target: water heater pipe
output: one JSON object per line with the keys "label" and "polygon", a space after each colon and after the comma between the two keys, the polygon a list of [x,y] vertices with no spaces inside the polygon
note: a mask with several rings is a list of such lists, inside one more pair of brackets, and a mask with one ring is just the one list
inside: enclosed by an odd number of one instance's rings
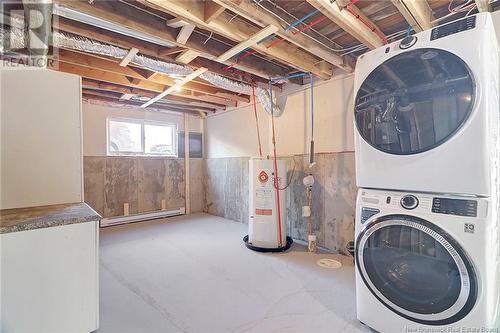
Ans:
{"label": "water heater pipe", "polygon": [[258,145],[259,155],[261,158],[263,157],[261,141],[259,125],[257,111],[255,93],[255,82],[253,81],[251,82],[252,86],[253,108],[256,124],[256,128],[258,141]]}
{"label": "water heater pipe", "polygon": [[278,236],[279,246],[281,247],[283,246],[283,242],[281,230],[282,227],[281,214],[280,192],[278,174],[277,156],[276,147],[275,132],[274,119],[273,111],[272,94],[272,81],[270,78],[269,82],[269,86],[271,105],[271,112],[272,134],[272,139],[274,159],[274,186],[276,193],[277,206],[278,224]]}
{"label": "water heater pipe", "polygon": [[310,80],[310,84],[311,96],[310,95],[311,103],[311,137],[309,153],[309,165],[310,169],[315,164],[314,153],[314,78],[312,73],[309,73]]}

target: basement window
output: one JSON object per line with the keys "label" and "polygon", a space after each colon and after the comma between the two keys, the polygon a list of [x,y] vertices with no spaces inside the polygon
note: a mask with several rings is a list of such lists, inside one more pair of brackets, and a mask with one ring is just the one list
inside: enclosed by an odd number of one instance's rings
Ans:
{"label": "basement window", "polygon": [[108,118],[107,123],[107,145],[108,155],[112,156],[121,155],[167,156],[177,157],[177,125],[172,123],[135,119],[113,118]]}

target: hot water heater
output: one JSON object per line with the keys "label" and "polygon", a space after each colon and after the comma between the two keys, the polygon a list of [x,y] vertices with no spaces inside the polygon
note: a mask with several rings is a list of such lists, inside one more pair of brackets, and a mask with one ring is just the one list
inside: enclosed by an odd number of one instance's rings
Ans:
{"label": "hot water heater", "polygon": [[[244,239],[246,246],[253,250],[261,252],[279,252],[286,251],[291,245],[293,241],[290,237],[287,237],[286,200],[287,174],[286,161],[257,158],[251,158],[249,164],[249,234]],[[277,170],[277,179],[276,174],[275,170]]]}

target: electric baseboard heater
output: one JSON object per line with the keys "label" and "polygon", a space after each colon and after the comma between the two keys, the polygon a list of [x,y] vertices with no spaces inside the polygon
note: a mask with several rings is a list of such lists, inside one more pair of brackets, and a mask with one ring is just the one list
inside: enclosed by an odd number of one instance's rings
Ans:
{"label": "electric baseboard heater", "polygon": [[105,227],[136,222],[175,216],[184,215],[185,213],[185,206],[177,209],[156,211],[147,213],[134,214],[126,216],[111,217],[107,218],[103,218],[100,223],[100,227]]}

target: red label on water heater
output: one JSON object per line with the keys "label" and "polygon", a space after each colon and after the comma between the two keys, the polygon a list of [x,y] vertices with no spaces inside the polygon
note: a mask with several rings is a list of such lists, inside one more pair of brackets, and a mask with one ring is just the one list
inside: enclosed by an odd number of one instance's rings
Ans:
{"label": "red label on water heater", "polygon": [[271,216],[272,214],[272,209],[256,209],[255,212],[256,215],[260,215]]}
{"label": "red label on water heater", "polygon": [[268,181],[269,177],[265,171],[261,171],[258,176],[259,181],[262,183],[264,183]]}

